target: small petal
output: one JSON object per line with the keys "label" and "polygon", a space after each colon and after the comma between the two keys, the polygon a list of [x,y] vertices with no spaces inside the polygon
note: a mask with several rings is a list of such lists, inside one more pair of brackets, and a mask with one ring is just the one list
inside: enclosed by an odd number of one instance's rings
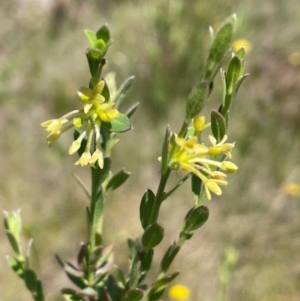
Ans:
{"label": "small petal", "polygon": [[236,172],[238,169],[237,165],[236,165],[233,163],[229,161],[224,161],[222,162],[221,163],[221,168],[227,172],[232,173]]}
{"label": "small petal", "polygon": [[87,166],[89,163],[90,158],[91,160],[91,154],[88,152],[84,152],[81,156],[78,161],[76,161],[74,165],[78,165],[80,164],[82,166]]}

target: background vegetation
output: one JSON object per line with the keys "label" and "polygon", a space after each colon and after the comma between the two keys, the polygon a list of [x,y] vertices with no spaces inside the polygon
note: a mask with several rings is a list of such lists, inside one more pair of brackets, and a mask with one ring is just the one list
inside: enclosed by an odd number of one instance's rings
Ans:
{"label": "background vegetation", "polygon": [[[124,110],[138,100],[141,104],[134,120],[134,130],[121,136],[121,141],[115,152],[115,169],[124,166],[133,173],[127,184],[111,196],[106,211],[106,242],[116,242],[116,261],[126,266],[126,236],[138,236],[143,231],[138,224],[138,203],[146,188],[154,189],[157,185],[159,166],[157,162],[166,124],[177,130],[188,93],[198,77],[209,43],[208,25],[215,26],[231,13],[237,12],[239,19],[236,37],[248,39],[254,45],[247,61],[247,71],[251,74],[239,92],[234,106],[230,141],[237,141],[234,158],[241,170],[230,178],[230,184],[221,197],[215,197],[209,204],[211,215],[209,221],[184,248],[172,268],[183,270],[178,281],[189,286],[192,292],[192,301],[215,301],[218,283],[218,268],[226,248],[233,247],[239,251],[239,261],[234,271],[226,300],[237,301],[289,301],[300,300],[300,197],[287,194],[284,188],[287,183],[294,182],[300,184],[299,150],[300,102],[300,54],[300,7],[297,0],[290,0],[288,5],[282,0],[249,1],[155,0],[150,1],[132,0],[99,1],[67,0],[6,0],[0,2],[0,133],[0,209],[11,210],[21,208],[27,237],[34,237],[35,266],[44,282],[50,300],[62,300],[57,292],[66,282],[65,276],[55,261],[53,254],[58,253],[64,258],[74,259],[79,242],[85,238],[84,207],[86,203],[84,193],[77,187],[70,173],[75,172],[87,181],[88,175],[86,170],[73,166],[74,158],[65,157],[71,137],[63,137],[50,151],[44,142],[44,131],[39,125],[42,121],[59,116],[77,105],[76,92],[79,86],[87,84],[88,72],[83,49],[88,45],[82,30],[87,28],[95,30],[104,23],[109,23],[114,41],[109,54],[106,72],[115,71],[119,85],[129,75],[136,75],[136,79],[124,105]],[[30,300],[30,296],[6,264],[5,255],[11,252],[1,229],[0,260],[0,288],[1,300]],[[193,197],[183,187],[163,208],[161,219],[167,230],[165,247],[179,232],[177,221],[190,206]],[[216,84],[211,99],[212,107],[221,98],[220,79]]]}

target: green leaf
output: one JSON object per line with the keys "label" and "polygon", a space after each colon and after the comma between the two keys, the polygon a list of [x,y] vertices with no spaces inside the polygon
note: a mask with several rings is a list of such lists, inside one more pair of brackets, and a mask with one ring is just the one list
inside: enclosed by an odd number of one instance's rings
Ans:
{"label": "green leaf", "polygon": [[235,89],[233,93],[234,97],[236,95],[241,85],[246,78],[249,74],[244,74],[243,76],[239,78],[235,86]]}
{"label": "green leaf", "polygon": [[186,119],[189,119],[188,120],[193,118],[200,113],[204,106],[206,99],[209,95],[209,82],[205,81],[202,81],[196,85],[189,94],[186,106]]}
{"label": "green leaf", "polygon": [[10,243],[11,246],[16,253],[17,254],[19,255],[21,252],[21,250],[18,242],[16,238],[12,232],[7,230],[6,229],[6,234]]}
{"label": "green leaf", "polygon": [[105,102],[109,102],[110,98],[110,91],[108,86],[105,80],[105,84],[103,90],[102,89],[101,95],[105,98]]}
{"label": "green leaf", "polygon": [[110,37],[110,32],[108,27],[106,23],[105,25],[104,25],[97,31],[96,35],[97,39],[101,39],[106,43],[110,42],[111,38]]}
{"label": "green leaf", "polygon": [[212,132],[218,143],[219,142],[223,139],[223,138],[226,133],[227,129],[226,120],[222,114],[218,111],[213,109],[211,113],[211,126]]}
{"label": "green leaf", "polygon": [[126,292],[125,296],[124,301],[138,301],[142,299],[144,295],[144,291],[138,288],[134,288],[136,289],[131,289]]}
{"label": "green leaf", "polygon": [[106,47],[106,43],[101,39],[98,39],[95,44],[94,47],[95,48],[99,50],[100,50],[101,53],[103,53]]}
{"label": "green leaf", "polygon": [[168,167],[169,155],[169,154],[171,131],[169,124],[166,129],[165,138],[163,144],[162,150],[161,165],[161,174],[164,174]]}
{"label": "green leaf", "polygon": [[24,272],[24,279],[26,286],[30,292],[36,292],[37,288],[37,277],[34,271],[30,269],[26,269]]}
{"label": "green leaf", "polygon": [[144,234],[143,232],[142,240],[142,244],[145,250],[146,251],[147,251],[153,248],[159,244],[162,240],[164,236],[164,230],[162,226],[161,226],[157,223],[153,223],[146,228]]}
{"label": "green leaf", "polygon": [[227,94],[232,94],[234,90],[234,88],[241,74],[241,70],[242,66],[241,61],[238,56],[233,56],[229,64],[227,74],[228,85],[227,90]]}
{"label": "green leaf", "polygon": [[84,32],[86,36],[87,37],[91,47],[94,48],[97,41],[97,39],[96,35],[93,31],[89,30],[85,30]]}
{"label": "green leaf", "polygon": [[175,243],[173,243],[168,249],[164,255],[160,265],[161,271],[161,272],[166,273],[174,259],[178,253],[181,247]]}
{"label": "green leaf", "polygon": [[219,69],[220,64],[231,45],[232,37],[236,20],[236,15],[232,15],[232,16],[225,20],[225,21],[216,33],[211,45],[205,67],[205,74],[204,78],[209,81],[212,81],[215,75]]}
{"label": "green leaf", "polygon": [[105,191],[108,192],[116,189],[122,185],[129,177],[131,174],[131,173],[126,171],[123,169],[122,169],[111,178],[107,184],[106,187]]}
{"label": "green leaf", "polygon": [[15,258],[8,256],[7,259],[9,265],[18,276],[23,279],[24,277],[24,262],[22,262],[20,261]]}
{"label": "green leaf", "polygon": [[102,59],[105,53],[104,52],[104,51],[97,48],[89,48],[88,51],[90,57],[94,60],[98,61]]}
{"label": "green leaf", "polygon": [[37,288],[35,293],[36,295],[35,299],[38,301],[43,301],[45,300],[44,297],[43,289],[42,284],[40,280],[38,280],[37,283]]}
{"label": "green leaf", "polygon": [[222,68],[220,71],[221,75],[222,84],[223,86],[222,101],[222,105],[223,109],[225,107],[225,103],[227,94],[227,88],[228,84],[226,83],[228,83],[226,71],[225,72]]}
{"label": "green leaf", "polygon": [[150,292],[149,294],[148,301],[155,301],[161,298],[164,293],[165,289],[165,288],[154,289],[154,287]]}
{"label": "green leaf", "polygon": [[129,118],[124,114],[122,114],[120,113],[117,118],[114,119],[110,122],[102,122],[103,127],[107,129],[108,131],[113,132],[119,133],[120,132],[125,132],[131,129],[131,124]]}
{"label": "green leaf", "polygon": [[21,236],[22,226],[21,211],[19,208],[19,210],[11,212],[4,211],[5,218],[4,221],[4,225],[5,229],[11,232],[15,238],[16,241],[19,242]]}
{"label": "green leaf", "polygon": [[199,206],[201,207],[192,208],[188,213],[185,218],[184,224],[183,225],[182,232],[192,232],[196,230],[202,226],[207,220],[209,216],[209,212],[208,208],[204,206]]}
{"label": "green leaf", "polygon": [[129,108],[126,113],[126,116],[129,118],[131,118],[135,112],[140,103],[138,103],[140,102],[136,103]]}
{"label": "green leaf", "polygon": [[64,288],[66,289],[62,289],[62,291],[61,291],[65,300],[68,301],[85,301],[84,297],[81,296],[77,294],[77,292],[72,289]]}
{"label": "green leaf", "polygon": [[27,263],[29,262],[30,254],[33,241],[32,237],[31,240],[30,238],[27,244],[26,251],[25,255]]}
{"label": "green leaf", "polygon": [[245,47],[241,47],[236,53],[237,56],[243,61],[245,59],[246,51]]}
{"label": "green leaf", "polygon": [[132,83],[135,78],[135,76],[130,76],[130,77],[126,79],[126,80],[121,86],[116,93],[116,96],[114,98],[114,103],[115,101],[117,108],[120,105],[127,93],[129,89],[132,84]]}
{"label": "green leaf", "polygon": [[142,252],[141,257],[141,265],[140,269],[142,272],[146,272],[150,270],[153,258],[154,252],[154,250],[152,249],[147,252]]}
{"label": "green leaf", "polygon": [[[144,194],[141,201],[140,208],[140,219],[143,229],[146,229],[149,225],[151,222],[151,213],[153,210],[153,209],[155,202],[155,195],[149,188]],[[155,217],[155,221],[157,218],[158,217]]]}
{"label": "green leaf", "polygon": [[199,199],[202,189],[202,180],[197,176],[193,174],[192,173],[191,179],[191,183],[193,195],[196,201]]}
{"label": "green leaf", "polygon": [[160,289],[158,288],[164,287],[169,283],[173,281],[180,273],[179,271],[175,272],[174,272],[168,275],[163,276],[162,278],[158,280],[154,283],[154,288],[156,289]]}

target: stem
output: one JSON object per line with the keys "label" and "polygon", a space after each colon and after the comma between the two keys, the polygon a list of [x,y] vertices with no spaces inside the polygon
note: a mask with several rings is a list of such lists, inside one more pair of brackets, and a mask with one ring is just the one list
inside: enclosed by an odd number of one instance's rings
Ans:
{"label": "stem", "polygon": [[161,204],[165,198],[164,197],[164,190],[170,174],[171,172],[170,168],[167,168],[165,172],[161,176],[160,182],[158,187],[156,195],[155,202],[154,206],[150,215],[150,219],[151,223],[153,223],[157,221],[158,216]]}

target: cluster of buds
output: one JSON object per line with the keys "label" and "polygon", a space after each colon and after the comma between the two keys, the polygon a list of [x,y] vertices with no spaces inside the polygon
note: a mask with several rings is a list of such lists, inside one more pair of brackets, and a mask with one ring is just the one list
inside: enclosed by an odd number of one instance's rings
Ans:
{"label": "cluster of buds", "polygon": [[220,186],[224,186],[229,183],[226,181],[227,173],[232,173],[237,171],[238,167],[230,161],[226,160],[226,158],[231,159],[231,151],[234,147],[234,143],[225,143],[227,139],[227,135],[225,135],[221,141],[217,143],[216,139],[212,136],[208,136],[211,146],[207,146],[204,142],[198,142],[201,136],[202,131],[210,126],[210,123],[205,123],[205,116],[193,118],[193,135],[185,138],[178,137],[175,133],[175,151],[173,152],[169,161],[169,167],[176,170],[181,169],[192,173],[198,177],[202,182],[208,199],[211,199],[210,191],[220,196],[222,193]]}
{"label": "cluster of buds", "polygon": [[84,139],[87,139],[86,147],[79,160],[75,162],[75,165],[88,166],[94,167],[97,163],[101,169],[103,166],[103,154],[101,150],[101,135],[100,131],[101,127],[101,123],[105,123],[110,122],[117,118],[120,114],[118,110],[114,108],[115,104],[114,102],[107,102],[104,96],[101,94],[106,83],[102,80],[97,83],[93,89],[82,87],[80,89],[77,93],[83,105],[83,109],[72,111],[58,119],[54,119],[43,122],[41,126],[46,128],[46,131],[50,133],[46,138],[46,140],[50,146],[61,136],[61,134],[72,128],[79,129],[81,133],[78,138],[74,141],[69,149],[69,154],[71,155],[76,153],[80,148]]}

